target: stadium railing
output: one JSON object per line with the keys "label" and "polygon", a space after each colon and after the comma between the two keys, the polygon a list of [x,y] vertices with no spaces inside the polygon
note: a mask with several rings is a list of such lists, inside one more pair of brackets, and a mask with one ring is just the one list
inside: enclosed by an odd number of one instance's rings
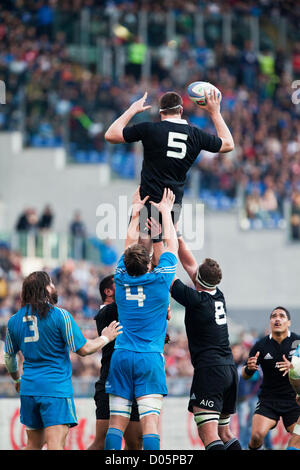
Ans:
{"label": "stadium railing", "polygon": [[54,264],[50,262],[60,263],[65,261],[70,258],[77,260],[83,260],[91,262],[95,264],[99,264],[101,260],[101,255],[99,250],[89,237],[85,237],[73,236],[67,233],[58,233],[50,231],[46,233],[38,233],[24,232],[0,233],[0,241],[8,243],[11,249],[18,252],[25,258],[41,258],[47,263]]}

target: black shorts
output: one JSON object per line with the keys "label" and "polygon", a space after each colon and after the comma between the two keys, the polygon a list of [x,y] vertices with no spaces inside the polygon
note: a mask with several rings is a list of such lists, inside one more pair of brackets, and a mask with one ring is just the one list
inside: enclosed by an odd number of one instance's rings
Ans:
{"label": "black shorts", "polygon": [[220,366],[214,366],[195,369],[190,394],[190,398],[188,408],[189,412],[193,412],[193,406],[206,410],[216,411],[223,414],[234,414],[236,410],[237,395],[238,389],[238,377],[237,370],[235,365],[224,365]]}
{"label": "black shorts", "polygon": [[[158,221],[162,225],[162,216],[156,208],[150,204],[149,200],[147,200],[144,207],[140,212],[139,220],[140,224],[140,231],[141,235],[146,234],[150,235],[150,230],[146,227],[147,219],[151,217]],[[173,206],[171,214],[174,226],[177,223],[180,217],[181,209],[181,205],[177,204]],[[163,236],[159,235],[152,238],[154,240],[161,241]],[[130,219],[131,221],[131,216]]]}
{"label": "black shorts", "polygon": [[276,421],[276,426],[281,416],[284,425],[286,429],[292,425],[292,424],[296,423],[300,415],[300,408],[296,401],[297,400],[270,400],[261,398],[258,402],[254,414],[258,414],[268,418]]}
{"label": "black shorts", "polygon": [[[105,385],[97,383],[95,389],[96,387],[94,398],[96,406],[96,419],[103,420],[109,420],[110,416],[109,403],[109,395],[105,391]],[[138,406],[135,398],[132,403],[132,409],[131,413],[130,420],[131,421],[139,422],[139,417]]]}

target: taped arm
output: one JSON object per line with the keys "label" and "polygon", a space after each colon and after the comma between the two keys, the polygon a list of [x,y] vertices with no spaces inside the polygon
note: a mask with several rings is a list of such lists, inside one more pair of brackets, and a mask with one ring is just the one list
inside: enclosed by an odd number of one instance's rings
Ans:
{"label": "taped arm", "polygon": [[17,360],[16,355],[19,349],[17,344],[14,338],[14,336],[10,330],[10,326],[8,323],[8,327],[6,333],[4,349],[4,357],[5,365],[10,375],[14,381],[16,383],[20,382],[20,377],[18,369],[18,364]]}
{"label": "taped arm", "polygon": [[18,363],[17,359],[16,354],[12,354],[4,353],[4,357],[5,365],[7,369],[10,374],[15,374],[17,371],[18,373]]}

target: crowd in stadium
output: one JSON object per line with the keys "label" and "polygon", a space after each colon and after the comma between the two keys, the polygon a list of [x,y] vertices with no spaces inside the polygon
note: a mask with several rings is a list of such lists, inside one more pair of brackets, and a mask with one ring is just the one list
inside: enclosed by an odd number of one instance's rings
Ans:
{"label": "crowd in stadium", "polygon": [[[81,328],[87,338],[94,338],[97,334],[96,325],[94,318],[98,311],[101,303],[99,292],[99,281],[107,273],[103,266],[96,267],[83,261],[79,262],[70,259],[54,270],[47,269],[56,286],[59,297],[59,304],[69,311]],[[241,370],[247,360],[250,349],[258,338],[258,332],[253,330],[249,331],[241,328],[231,334],[233,356],[237,366],[240,378],[237,410],[240,422],[240,439],[242,444],[246,449],[250,434],[250,422],[257,398],[257,394],[262,377],[258,371],[250,381],[246,381],[241,378]],[[0,247],[0,340],[4,340],[6,326],[10,317],[20,309],[20,292],[24,278],[21,267],[22,261],[20,254],[10,249],[5,243],[1,242]],[[193,368],[191,363],[186,334],[180,329],[173,326],[171,320],[168,329],[169,341],[165,346],[165,366],[167,377],[174,381],[169,384],[170,393],[186,393],[193,375]],[[70,352],[73,374],[73,378],[87,379],[92,384],[99,378],[101,354],[96,354],[82,358],[77,354]],[[12,394],[13,390],[9,382],[1,386],[2,393]],[[0,364],[0,377],[7,377],[8,373],[4,364]],[[187,382],[181,383],[179,379],[183,379]],[[260,332],[261,337],[267,332]]]}
{"label": "crowd in stadium", "polygon": [[[98,311],[101,303],[99,291],[99,281],[107,273],[102,266],[94,266],[83,261],[79,262],[70,259],[54,270],[47,269],[57,288],[60,305],[72,314],[75,320],[81,325],[86,336],[94,338],[97,333],[94,318]],[[5,327],[10,317],[20,309],[20,293],[24,277],[21,266],[22,257],[1,241],[0,247],[0,324],[3,330],[1,336],[3,336]],[[171,377],[191,377],[193,373],[189,355],[186,335],[170,325],[170,342],[165,346],[167,375]],[[99,373],[99,357],[93,355],[88,358],[82,358],[72,353],[74,376],[86,376],[97,377]],[[240,339],[244,349],[244,357],[255,339],[255,333],[243,332]],[[0,375],[7,374],[6,368],[0,365]]]}
{"label": "crowd in stadium", "polygon": [[[55,23],[55,15],[62,12],[76,11],[78,5],[93,8],[97,2],[87,0],[75,2],[54,2],[7,1],[0,5],[0,76],[7,85],[7,105],[0,111],[0,129],[7,130],[23,127],[27,145],[40,146],[61,146],[68,139],[70,150],[78,160],[89,152],[91,159],[108,159],[103,134],[109,123],[147,88],[148,100],[152,105],[151,115],[144,114],[140,119],[158,119],[157,99],[165,90],[174,89],[183,95],[185,115],[191,123],[207,131],[212,131],[212,124],[203,110],[190,102],[185,92],[186,85],[191,81],[204,80],[217,84],[223,93],[222,110],[225,120],[229,122],[235,143],[235,149],[230,155],[213,157],[203,151],[197,164],[200,171],[200,195],[205,200],[212,194],[221,208],[230,206],[234,203],[239,186],[243,188],[245,196],[245,214],[249,221],[272,219],[275,224],[283,218],[284,199],[288,198],[294,202],[292,219],[292,238],[299,239],[299,224],[297,209],[300,187],[300,122],[299,107],[291,101],[291,82],[300,77],[300,43],[295,42],[288,50],[264,48],[259,54],[247,40],[225,47],[221,43],[209,44],[202,41],[197,43],[188,31],[177,36],[176,41],[158,44],[153,58],[149,80],[138,80],[148,44],[144,44],[144,50],[138,61],[131,60],[130,47],[136,45],[140,47],[142,40],[113,38],[115,44],[129,46],[125,76],[102,76],[94,68],[83,65],[69,56],[70,39],[63,28]],[[192,12],[195,6],[205,7],[209,14],[218,14],[229,6],[237,13],[259,15],[267,9],[270,15],[279,13],[292,16],[291,2],[261,2],[258,9],[249,2],[193,2],[169,1],[168,8],[175,8],[179,16],[184,11]],[[135,149],[128,145],[116,150],[111,160],[112,168],[123,177],[135,177],[133,153]],[[115,9],[135,13],[139,2],[102,2],[106,10]],[[161,34],[149,34],[149,45],[154,37],[161,38]],[[149,8],[148,2],[141,2],[144,8]],[[154,9],[162,8],[157,1]]]}

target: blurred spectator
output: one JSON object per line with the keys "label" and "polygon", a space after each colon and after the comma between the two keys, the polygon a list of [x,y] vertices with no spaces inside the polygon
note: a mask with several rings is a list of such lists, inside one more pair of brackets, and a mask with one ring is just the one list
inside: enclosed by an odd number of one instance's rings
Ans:
{"label": "blurred spectator", "polygon": [[8,293],[8,287],[6,279],[4,270],[0,267],[0,301],[7,297]]}
{"label": "blurred spectator", "polygon": [[12,268],[12,264],[10,258],[10,250],[7,244],[3,242],[0,242],[0,267],[1,269],[4,273],[9,274],[9,273]]}
{"label": "blurred spectator", "polygon": [[128,61],[126,69],[126,73],[130,76],[133,76],[138,81],[141,77],[142,71],[142,67],[146,60],[147,48],[146,44],[142,40],[140,37],[136,37],[134,41],[128,46]]}
{"label": "blurred spectator", "polygon": [[37,31],[40,36],[46,34],[51,40],[52,36],[53,28],[54,15],[54,11],[50,4],[50,0],[43,0],[43,2],[39,8],[37,12],[37,22],[38,26]]}
{"label": "blurred spectator", "polygon": [[26,232],[33,231],[37,228],[38,224],[38,218],[35,209],[31,208],[28,208],[21,214],[17,222],[16,226],[16,230],[19,232]]}
{"label": "blurred spectator", "polygon": [[85,237],[86,233],[86,230],[84,222],[82,220],[80,211],[76,211],[70,224],[70,233],[71,233],[73,237]]}
{"label": "blurred spectator", "polygon": [[300,42],[299,42],[294,45],[294,49],[292,55],[292,62],[293,72],[295,79],[300,79]]}
{"label": "blurred spectator", "polygon": [[47,230],[51,228],[52,227],[53,219],[53,213],[51,208],[48,204],[44,209],[38,222],[38,225],[39,229],[43,230]]}
{"label": "blurred spectator", "polygon": [[241,63],[242,81],[250,90],[254,90],[257,75],[258,65],[258,61],[257,54],[254,50],[253,45],[250,41],[246,41],[244,49],[241,56]]}
{"label": "blurred spectator", "polygon": [[290,220],[291,230],[291,236],[292,240],[300,240],[300,192],[297,191],[292,194],[292,204]]}

